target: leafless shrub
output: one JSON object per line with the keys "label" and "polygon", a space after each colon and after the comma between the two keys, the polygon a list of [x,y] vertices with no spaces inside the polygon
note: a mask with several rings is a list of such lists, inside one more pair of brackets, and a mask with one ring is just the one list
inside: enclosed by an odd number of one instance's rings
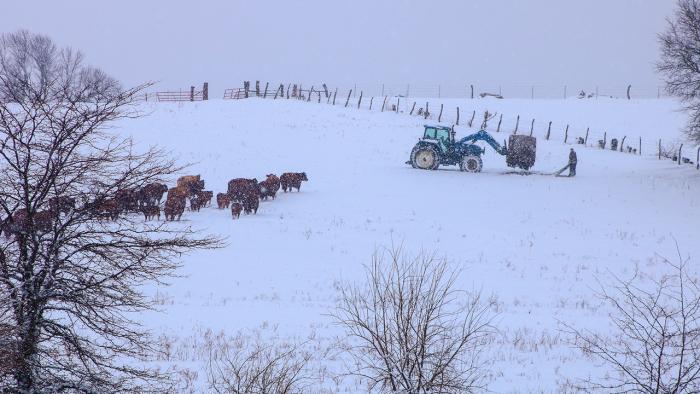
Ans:
{"label": "leafless shrub", "polygon": [[240,341],[234,347],[225,349],[221,354],[212,353],[207,368],[209,388],[217,393],[244,394],[264,394],[268,393],[291,394],[304,392],[311,381],[306,368],[312,355],[299,345],[289,344],[267,344],[258,340],[254,342],[248,341]]}
{"label": "leafless shrub", "polygon": [[697,34],[700,29],[700,7],[697,0],[678,0],[677,4],[678,8],[673,19],[669,19],[667,30],[658,36],[661,48],[661,58],[656,68],[665,75],[666,91],[677,96],[683,100],[685,108],[690,115],[686,130],[689,136],[700,143],[700,66],[700,39]]}
{"label": "leafless shrub", "polygon": [[[12,361],[3,365],[9,371],[0,377],[0,388],[13,392],[143,392],[157,387],[166,378],[156,370],[143,367],[139,362],[153,357],[154,347],[148,333],[134,319],[135,314],[156,307],[142,292],[145,284],[165,281],[178,267],[181,254],[196,249],[217,246],[218,240],[164,224],[144,224],[139,216],[121,213],[112,221],[105,221],[101,207],[119,191],[172,177],[180,168],[162,152],[154,148],[137,153],[132,140],[111,134],[108,129],[115,121],[140,115],[131,103],[145,86],[95,96],[96,88],[108,79],[92,69],[84,68],[70,50],[57,53],[49,38],[21,33],[10,37],[11,44],[8,55],[8,35],[0,39],[0,94],[9,94],[13,100],[0,100],[0,231],[0,343]],[[66,205],[51,204],[52,199],[62,199]],[[41,49],[24,51],[22,46]],[[32,56],[32,62],[25,61],[24,56]]]}
{"label": "leafless shrub", "polygon": [[624,281],[617,278],[612,286],[601,289],[600,298],[613,307],[609,317],[614,330],[610,335],[566,326],[578,348],[583,352],[601,362],[608,370],[605,377],[598,379],[588,378],[583,385],[583,389],[619,393],[681,393],[698,392],[700,387],[700,291],[696,281],[688,276],[688,260],[682,258],[679,251],[678,264],[663,259],[672,272],[657,280],[643,281],[638,274],[630,280]]}
{"label": "leafless shrub", "polygon": [[400,247],[388,251],[376,253],[366,271],[365,285],[341,285],[339,304],[332,315],[340,326],[344,327],[348,342],[347,351],[352,359],[349,373],[366,379],[372,390],[415,393],[460,393],[476,391],[485,387],[487,372],[482,361],[482,352],[491,340],[492,329],[488,305],[480,305],[480,294],[470,295],[454,288],[458,272],[448,268],[446,261],[422,253],[412,259],[404,258]]}

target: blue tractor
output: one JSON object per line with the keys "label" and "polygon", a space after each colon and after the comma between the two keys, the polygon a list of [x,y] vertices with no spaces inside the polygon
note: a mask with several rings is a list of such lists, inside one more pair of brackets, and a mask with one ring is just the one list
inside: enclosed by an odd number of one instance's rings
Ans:
{"label": "blue tractor", "polygon": [[460,171],[473,172],[481,172],[483,164],[481,156],[485,153],[485,149],[474,143],[482,141],[489,145],[499,154],[505,156],[508,167],[516,167],[528,170],[534,165],[536,154],[536,141],[534,137],[519,135],[510,135],[508,144],[500,144],[486,131],[482,130],[455,141],[455,133],[453,128],[433,125],[425,125],[424,135],[412,149],[408,163],[415,168],[430,170],[435,170],[441,165],[459,165]]}

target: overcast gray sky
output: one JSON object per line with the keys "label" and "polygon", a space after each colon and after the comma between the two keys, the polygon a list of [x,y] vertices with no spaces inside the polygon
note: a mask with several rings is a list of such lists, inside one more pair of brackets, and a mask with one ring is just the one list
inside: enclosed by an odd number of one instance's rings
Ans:
{"label": "overcast gray sky", "polygon": [[243,79],[339,84],[374,84],[378,83],[523,85],[620,86],[628,84],[654,86],[660,83],[653,66],[657,58],[656,34],[665,28],[665,18],[672,14],[675,0],[447,0],[437,1],[362,0],[346,1],[316,0],[185,1],[177,0],[105,1],[85,0],[59,1],[15,0],[0,4],[0,30],[5,32],[24,29],[49,35],[60,44],[73,46],[83,51],[90,63],[102,67],[129,86],[147,80],[159,80],[161,88],[180,88],[208,80],[216,93],[224,87],[238,86]]}

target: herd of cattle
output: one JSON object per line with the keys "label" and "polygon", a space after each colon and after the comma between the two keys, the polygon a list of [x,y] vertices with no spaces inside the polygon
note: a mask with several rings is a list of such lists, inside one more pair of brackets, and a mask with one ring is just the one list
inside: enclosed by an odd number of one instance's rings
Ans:
{"label": "herd of cattle", "polygon": [[[179,220],[184,212],[188,202],[191,211],[198,211],[203,207],[210,206],[214,196],[212,191],[204,190],[205,184],[200,175],[179,177],[176,187],[170,188],[160,183],[152,183],[140,188],[122,189],[117,191],[113,197],[90,203],[86,203],[86,207],[99,219],[115,220],[122,214],[141,212],[147,221],[161,217],[161,200],[166,196],[163,211],[166,220]],[[308,181],[306,173],[284,173],[279,177],[270,173],[264,181],[259,182],[255,179],[237,178],[228,182],[227,192],[215,195],[218,209],[230,208],[233,218],[239,218],[241,213],[256,214],[261,200],[274,199],[280,188],[285,192],[295,189],[299,192],[302,181]],[[70,212],[76,208],[76,199],[66,197],[54,197],[49,200],[49,208],[33,214],[33,226],[42,232],[50,231],[57,215]],[[26,209],[19,209],[0,223],[0,230],[8,237],[14,234],[25,233],[30,225]]]}

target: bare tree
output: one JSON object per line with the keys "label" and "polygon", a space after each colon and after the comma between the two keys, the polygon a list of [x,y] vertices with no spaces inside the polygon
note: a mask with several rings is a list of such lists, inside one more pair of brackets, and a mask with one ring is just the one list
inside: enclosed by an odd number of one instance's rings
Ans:
{"label": "bare tree", "polygon": [[630,280],[615,279],[615,283],[607,289],[603,287],[600,296],[604,302],[613,306],[609,318],[614,330],[609,336],[594,331],[567,327],[573,336],[575,345],[585,353],[600,361],[607,368],[605,377],[598,379],[586,379],[583,389],[619,393],[695,393],[700,391],[700,291],[696,280],[687,275],[688,260],[682,259],[679,251],[678,264],[664,260],[672,272],[658,280],[643,281],[637,274]]}
{"label": "bare tree", "polygon": [[310,382],[306,369],[311,355],[299,345],[289,344],[264,344],[260,342],[243,341],[232,349],[225,349],[219,354],[210,354],[207,369],[209,388],[217,393],[236,394],[292,394],[304,392]]}
{"label": "bare tree", "polygon": [[670,94],[680,97],[690,117],[686,127],[687,134],[696,142],[700,142],[700,8],[697,0],[678,0],[678,8],[673,19],[669,19],[667,30],[658,36],[661,48],[661,58],[656,68],[665,76],[666,89]]}
{"label": "bare tree", "polygon": [[415,393],[456,393],[473,392],[485,387],[487,373],[481,356],[492,335],[491,319],[487,307],[481,305],[479,294],[471,296],[454,288],[458,272],[448,268],[446,261],[422,253],[412,259],[404,258],[400,247],[389,251],[376,253],[367,269],[365,285],[345,285],[341,287],[339,304],[333,315],[338,324],[344,328],[349,341],[348,351],[353,361],[349,373],[366,379],[373,390]]}
{"label": "bare tree", "polygon": [[[57,50],[47,38],[20,32],[21,45],[40,45],[41,61],[25,62],[15,56],[36,52],[15,52],[16,46],[7,47],[8,37],[4,36],[0,50],[0,92],[11,95],[11,100],[0,100],[0,228],[4,236],[0,240],[0,357],[9,361],[0,368],[0,386],[11,392],[132,392],[157,387],[164,376],[140,363],[152,355],[153,349],[149,334],[135,320],[136,314],[155,306],[142,292],[145,284],[166,280],[179,265],[179,255],[194,249],[217,246],[218,240],[162,224],[143,223],[138,216],[112,210],[116,192],[167,179],[180,168],[155,147],[138,153],[129,138],[121,138],[107,130],[116,121],[141,115],[133,104],[135,98],[148,84],[125,90],[118,89],[102,72],[82,66],[72,50]],[[105,213],[116,220],[105,221]]]}

